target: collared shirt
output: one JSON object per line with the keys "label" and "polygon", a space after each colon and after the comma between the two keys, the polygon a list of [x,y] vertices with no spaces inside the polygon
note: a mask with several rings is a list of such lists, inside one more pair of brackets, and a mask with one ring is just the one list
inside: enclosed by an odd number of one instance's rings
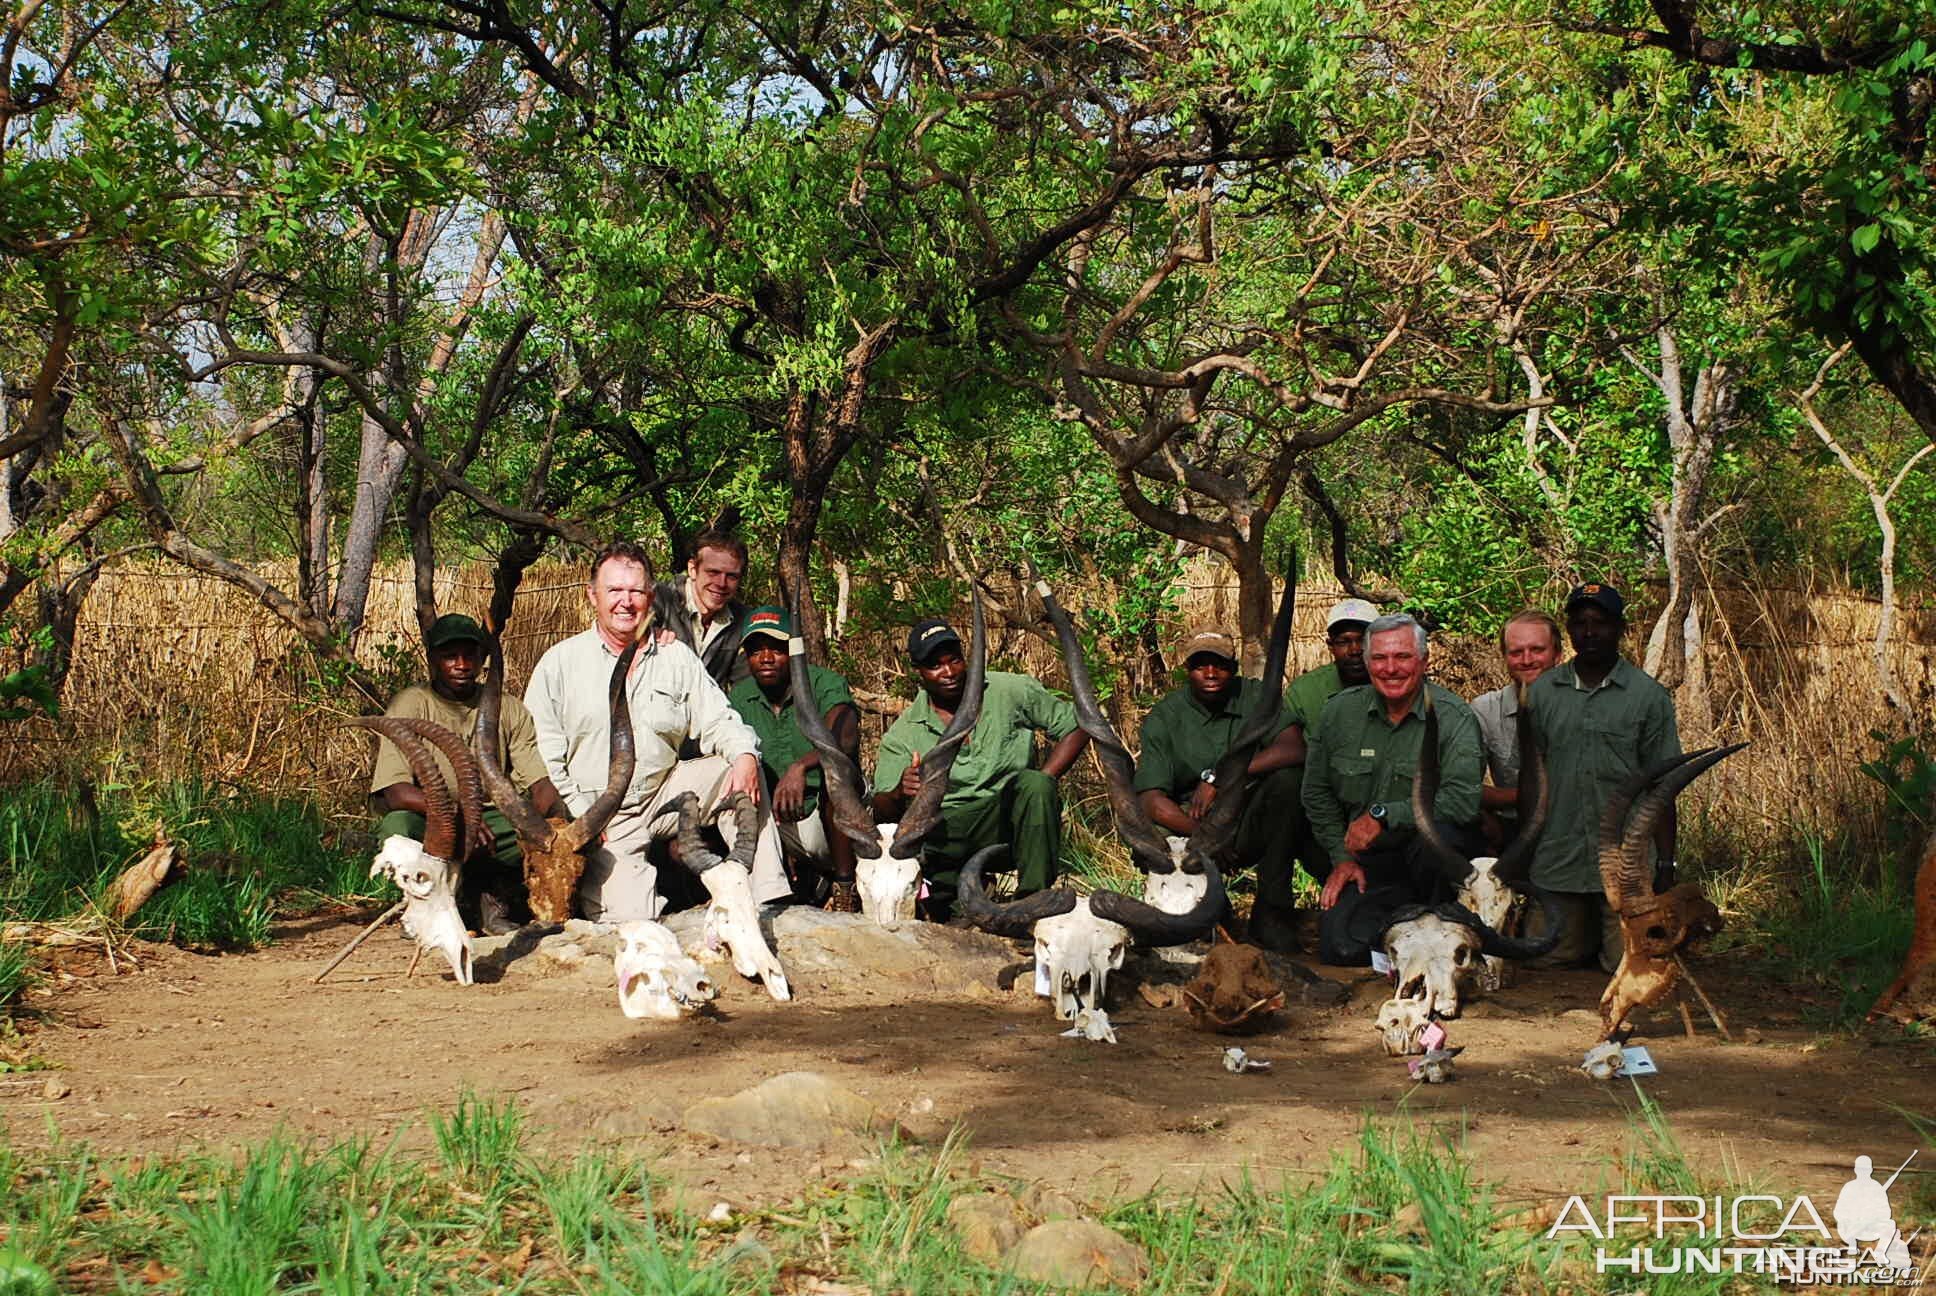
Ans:
{"label": "collared shirt", "polygon": [[1486,762],[1494,787],[1517,789],[1520,764],[1518,745],[1518,685],[1510,681],[1505,687],[1479,695],[1470,704],[1479,725],[1485,746]]}
{"label": "collared shirt", "polygon": [[[1198,700],[1188,684],[1163,697],[1144,718],[1134,786],[1137,792],[1158,790],[1173,798],[1187,795],[1198,782],[1202,771],[1215,766],[1246,719],[1254,714],[1263,697],[1264,686],[1260,680],[1234,679],[1235,696],[1214,712]],[[1287,708],[1280,708],[1280,718],[1263,740],[1267,744],[1295,720]]]}
{"label": "collared shirt", "polygon": [[[1315,835],[1333,862],[1351,858],[1343,843],[1347,825],[1376,802],[1385,805],[1386,828],[1372,848],[1381,850],[1394,830],[1410,831],[1415,823],[1411,805],[1412,785],[1425,730],[1422,692],[1395,728],[1387,718],[1385,701],[1371,685],[1344,689],[1325,705],[1315,738],[1309,741],[1302,800]],[[1477,818],[1482,760],[1479,728],[1469,706],[1450,691],[1428,681],[1425,686],[1438,713],[1440,785],[1433,807],[1435,819],[1463,826]]]}
{"label": "collared shirt", "polygon": [[749,676],[750,669],[740,649],[747,611],[744,605],[735,600],[729,603],[711,623],[703,622],[693,583],[689,577],[679,581],[666,580],[655,583],[653,609],[654,619],[669,630],[699,658],[707,672],[722,689]]}
{"label": "collared shirt", "polygon": [[685,604],[698,642],[691,645],[697,654],[704,658],[709,647],[723,633],[731,629],[736,620],[736,604],[730,603],[721,609],[711,621],[707,621],[693,579],[689,576],[684,586]]}
{"label": "collared shirt", "polygon": [[1582,687],[1572,661],[1551,669],[1536,680],[1529,694],[1537,736],[1546,759],[1550,793],[1548,820],[1535,853],[1532,881],[1550,890],[1592,894],[1604,889],[1598,866],[1598,832],[1601,813],[1613,792],[1630,774],[1681,753],[1673,702],[1667,691],[1637,667],[1619,658],[1596,690]]}
{"label": "collared shirt", "polygon": [[1299,675],[1286,687],[1285,708],[1294,722],[1300,725],[1307,743],[1313,738],[1325,703],[1344,688],[1337,665],[1332,661]]}
{"label": "collared shirt", "polygon": [[[990,795],[1015,773],[1032,765],[1035,729],[1043,729],[1055,743],[1077,729],[1076,711],[1068,701],[1056,697],[1031,676],[988,670],[978,721],[953,762],[945,803],[954,804]],[[910,765],[914,754],[926,754],[938,741],[945,727],[924,689],[886,732],[878,749],[874,786],[879,791],[893,791]]]}
{"label": "collared shirt", "polygon": [[[497,758],[518,791],[528,794],[531,786],[549,775],[540,754],[531,715],[516,695],[505,695],[501,700]],[[476,701],[464,703],[444,697],[426,685],[412,685],[397,693],[384,715],[430,720],[452,731],[469,747],[473,747],[478,710]],[[405,755],[389,739],[380,737],[370,787],[372,796],[395,784],[416,782]],[[457,794],[454,775],[448,759],[433,746],[431,754],[453,794]]]}
{"label": "collared shirt", "polygon": [[[759,737],[760,756],[770,782],[777,782],[795,762],[815,750],[799,725],[790,681],[785,700],[777,707],[769,701],[756,680],[749,677],[731,686],[727,693],[728,701]],[[808,662],[807,671],[817,708],[823,719],[838,705],[856,705],[846,681],[833,671]],[[813,806],[823,785],[822,771],[816,766],[805,771],[808,808]]]}
{"label": "collared shirt", "polygon": [[[694,738],[701,753],[732,759],[757,752],[757,739],[688,647],[676,642],[660,646],[646,641],[626,686],[637,757],[635,774],[621,805],[632,808],[650,800],[676,763],[681,743]],[[608,778],[610,741],[609,682],[617,657],[594,626],[551,647],[533,670],[525,699],[534,723],[539,750],[557,790],[575,814],[581,814],[604,789]]]}

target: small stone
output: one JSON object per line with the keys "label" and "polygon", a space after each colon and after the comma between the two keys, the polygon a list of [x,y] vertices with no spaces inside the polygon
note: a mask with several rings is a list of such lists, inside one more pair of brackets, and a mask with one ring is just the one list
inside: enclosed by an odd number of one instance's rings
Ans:
{"label": "small stone", "polygon": [[1393,1215],[1391,1225],[1394,1232],[1410,1235],[1423,1235],[1425,1231],[1422,1210],[1416,1202],[1407,1202],[1400,1206]]}
{"label": "small stone", "polygon": [[724,1200],[716,1203],[708,1213],[707,1218],[710,1222],[721,1223],[729,1221],[732,1215],[730,1206]]}
{"label": "small stone", "polygon": [[1082,1215],[1082,1209],[1066,1195],[1037,1183],[1025,1189],[1020,1199],[1021,1206],[1030,1216],[1039,1221],[1047,1221],[1059,1219],[1079,1219]]}
{"label": "small stone", "polygon": [[1758,1045],[1764,1042],[1764,1035],[1758,1028],[1748,1027],[1742,1033],[1743,1041],[1748,1044]]}
{"label": "small stone", "polygon": [[947,1214],[948,1223],[958,1236],[963,1254],[984,1264],[996,1267],[1004,1255],[1023,1237],[1026,1227],[1016,1202],[1004,1193],[980,1193],[956,1198],[950,1203]]}
{"label": "small stone", "polygon": [[789,1072],[730,1096],[703,1100],[686,1109],[684,1126],[693,1133],[770,1146],[820,1147],[839,1138],[895,1130],[895,1123],[861,1096],[814,1072]]}
{"label": "small stone", "polygon": [[1143,1249],[1109,1228],[1089,1220],[1058,1219],[1039,1225],[1027,1233],[1008,1255],[1007,1264],[1020,1279],[1062,1287],[1113,1286],[1136,1289],[1148,1274],[1148,1260]]}
{"label": "small stone", "polygon": [[72,1088],[66,1081],[58,1077],[49,1077],[43,1087],[43,1097],[50,1101],[58,1101],[65,1098],[71,1094]]}
{"label": "small stone", "polygon": [[719,1260],[726,1268],[749,1270],[770,1270],[774,1264],[774,1253],[761,1242],[752,1229],[744,1229],[734,1239],[720,1254]]}

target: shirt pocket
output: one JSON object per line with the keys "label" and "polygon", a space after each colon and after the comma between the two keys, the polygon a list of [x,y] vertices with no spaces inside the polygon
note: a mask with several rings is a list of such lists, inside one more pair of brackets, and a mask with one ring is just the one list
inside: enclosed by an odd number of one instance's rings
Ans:
{"label": "shirt pocket", "polygon": [[688,735],[690,730],[690,713],[687,697],[684,693],[670,691],[656,685],[648,685],[641,693],[638,699],[645,714],[642,724],[635,720],[639,727],[663,734]]}
{"label": "shirt pocket", "polygon": [[1590,716],[1583,727],[1590,752],[1601,773],[1615,781],[1622,780],[1637,771],[1636,751],[1638,746],[1637,727],[1631,720],[1615,716]]}
{"label": "shirt pocket", "polygon": [[1361,807],[1369,803],[1374,763],[1373,757],[1339,755],[1330,759],[1331,784],[1340,803],[1348,807]]}

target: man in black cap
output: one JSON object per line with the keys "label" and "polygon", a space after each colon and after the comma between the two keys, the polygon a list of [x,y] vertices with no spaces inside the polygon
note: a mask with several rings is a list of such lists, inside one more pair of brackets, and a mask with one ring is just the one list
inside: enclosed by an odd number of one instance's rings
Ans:
{"label": "man in black cap", "polygon": [[[385,715],[431,720],[473,745],[487,637],[476,620],[452,612],[435,620],[426,638],[431,684],[406,686],[391,702]],[[458,905],[467,923],[491,935],[515,931],[525,911],[521,853],[513,826],[495,807],[488,805],[484,817],[495,838],[491,856],[465,861]],[[498,758],[501,766],[541,815],[562,812],[538,747],[534,723],[523,703],[507,689],[502,695]],[[379,842],[395,834],[422,840],[425,824],[423,795],[402,752],[388,740],[380,738],[370,787],[373,809],[381,816],[376,830]],[[447,759],[431,749],[449,786],[457,786]]]}
{"label": "man in black cap", "polygon": [[[1018,895],[1049,887],[1057,875],[1060,846],[1060,804],[1057,780],[1073,765],[1087,741],[1072,706],[1027,675],[988,670],[977,723],[953,763],[939,823],[924,841],[921,868],[932,889],[927,912],[944,919],[961,865],[977,849],[999,843],[1010,846],[1008,861],[1016,869]],[[922,692],[884,735],[877,754],[873,807],[880,822],[897,822],[920,785],[920,759],[940,738],[963,697],[967,672],[960,638],[945,620],[932,618],[915,623],[910,632],[907,651],[915,666]],[[1033,768],[1035,730],[1044,730],[1052,745],[1040,769]]]}
{"label": "man in black cap", "polygon": [[[790,616],[779,605],[765,605],[748,612],[740,645],[750,674],[727,690],[727,699],[758,736],[763,780],[797,896],[817,902],[821,875],[826,878],[825,908],[840,912],[861,912],[855,879],[856,857],[852,841],[828,823],[820,755],[797,724],[789,660]],[[858,710],[845,679],[829,669],[807,662],[807,672],[816,706],[826,725],[858,770],[860,738]]]}
{"label": "man in black cap", "polygon": [[[1622,954],[1621,925],[1606,903],[1596,858],[1600,812],[1624,778],[1681,752],[1672,698],[1664,688],[1620,655],[1620,642],[1626,627],[1624,598],[1611,586],[1596,582],[1575,587],[1566,602],[1564,619],[1574,658],[1542,674],[1528,691],[1538,739],[1545,754],[1550,790],[1550,814],[1533,859],[1532,882],[1558,899],[1566,928],[1558,945],[1533,966],[1577,966],[1597,958],[1611,972]],[[1672,876],[1677,823],[1671,803],[1659,821],[1654,840],[1657,873]],[[1529,915],[1529,936],[1543,935],[1542,915],[1536,906]]]}

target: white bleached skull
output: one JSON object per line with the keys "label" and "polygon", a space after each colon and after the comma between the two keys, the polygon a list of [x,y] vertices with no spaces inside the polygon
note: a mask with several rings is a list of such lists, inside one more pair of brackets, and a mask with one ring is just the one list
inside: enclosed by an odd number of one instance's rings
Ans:
{"label": "white bleached skull", "polygon": [[699,962],[683,952],[674,933],[659,923],[641,920],[621,924],[617,932],[621,944],[613,959],[620,1007],[627,1018],[672,1020],[696,1011],[716,997],[717,989]]}
{"label": "white bleached skull", "polygon": [[1381,1037],[1388,1056],[1402,1056],[1424,1052],[1418,1036],[1431,1020],[1422,999],[1395,999],[1382,1004],[1374,1024]]}
{"label": "white bleached skull", "polygon": [[[1459,887],[1455,897],[1458,904],[1477,915],[1486,926],[1499,933],[1508,933],[1508,921],[1519,893],[1495,875],[1497,858],[1481,857],[1471,861],[1472,873]],[[1507,982],[1512,964],[1497,955],[1484,955],[1477,983],[1487,993],[1496,992]]]}
{"label": "white bleached skull", "polygon": [[708,946],[725,945],[739,974],[760,980],[771,997],[779,1002],[791,999],[790,988],[779,960],[768,946],[759,923],[758,910],[751,891],[750,874],[745,866],[728,859],[699,874],[712,897],[703,926]]}
{"label": "white bleached skull", "polygon": [[883,853],[877,858],[861,858],[856,865],[856,883],[863,912],[883,928],[894,929],[902,923],[914,920],[920,882],[919,858],[896,859],[889,853],[899,824],[890,823],[879,826],[878,832]]}
{"label": "white bleached skull", "polygon": [[1179,866],[1168,873],[1149,872],[1145,876],[1143,900],[1153,907],[1170,914],[1188,914],[1201,903],[1208,888],[1208,878],[1203,872],[1186,873],[1180,867],[1189,838],[1170,836],[1167,841],[1173,863]]}
{"label": "white bleached skull", "polygon": [[1081,1009],[1103,1009],[1108,974],[1122,967],[1130,941],[1129,928],[1091,914],[1086,896],[1068,913],[1042,918],[1033,925],[1038,979],[1047,979],[1057,1018],[1073,1022]]}
{"label": "white bleached skull", "polygon": [[405,903],[401,921],[405,932],[423,949],[442,953],[459,985],[473,985],[473,966],[470,939],[455,902],[456,870],[449,862],[424,852],[422,843],[406,836],[392,835],[383,842],[371,868],[370,876],[388,876],[402,891]]}
{"label": "white bleached skull", "polygon": [[[1475,928],[1428,912],[1390,926],[1384,936],[1386,954],[1396,972],[1397,986],[1394,1003],[1417,1002],[1424,1018],[1456,1019],[1460,1012],[1462,996],[1470,992],[1481,971],[1482,941]],[[1386,1035],[1388,1048],[1393,1037],[1385,1028],[1386,1013],[1381,1010],[1379,1030]]]}

